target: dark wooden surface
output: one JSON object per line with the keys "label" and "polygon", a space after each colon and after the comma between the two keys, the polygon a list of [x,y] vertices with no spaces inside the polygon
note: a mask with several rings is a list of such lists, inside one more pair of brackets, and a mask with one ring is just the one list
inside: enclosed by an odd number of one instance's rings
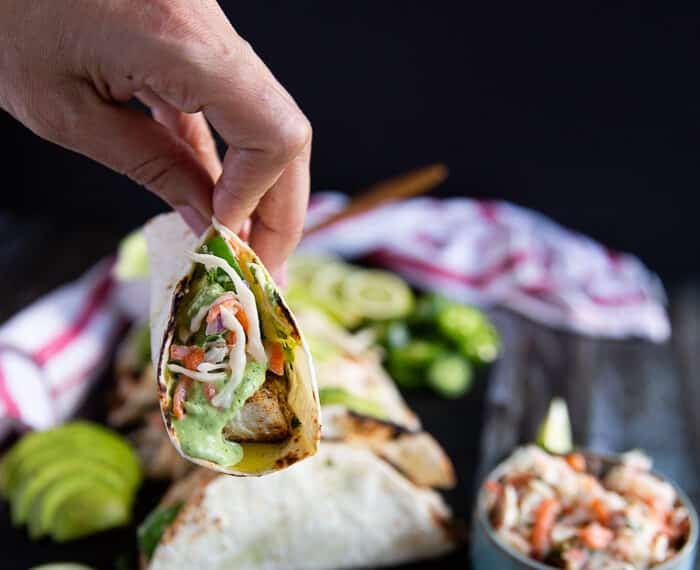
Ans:
{"label": "dark wooden surface", "polygon": [[[457,517],[466,522],[469,518],[475,486],[485,471],[519,444],[530,441],[552,395],[564,396],[570,405],[576,443],[602,451],[620,451],[637,447],[651,453],[659,470],[676,480],[696,502],[700,501],[700,479],[698,467],[700,441],[700,283],[671,289],[671,312],[675,337],[669,344],[655,345],[641,341],[602,341],[548,329],[500,309],[491,313],[504,339],[503,356],[487,374],[482,374],[468,397],[448,402],[428,393],[407,393],[407,398],[430,431],[441,441],[455,462],[460,482],[458,488],[446,495]],[[97,259],[112,252],[119,237],[110,230],[88,225],[74,231],[47,221],[27,221],[0,214],[0,264],[4,277],[0,282],[0,321],[39,295],[80,274]],[[30,542],[21,530],[11,529],[5,504],[0,509],[0,568],[23,569],[37,563],[60,560],[75,560],[112,570],[117,559],[134,564],[134,528],[115,531],[69,545]],[[108,373],[91,393],[80,414],[99,419],[105,411],[105,394],[112,383]],[[444,560],[409,566],[413,568],[468,568],[466,547]],[[164,487],[150,484],[141,491],[135,518],[141,518],[156,502]]]}

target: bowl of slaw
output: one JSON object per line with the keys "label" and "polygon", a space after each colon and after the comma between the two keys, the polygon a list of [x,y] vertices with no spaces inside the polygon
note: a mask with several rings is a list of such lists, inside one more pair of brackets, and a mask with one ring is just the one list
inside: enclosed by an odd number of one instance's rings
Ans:
{"label": "bowl of slaw", "polygon": [[558,457],[532,445],[520,448],[490,473],[479,489],[472,528],[471,557],[475,570],[507,570],[564,568],[568,570],[634,570],[648,568],[659,570],[693,570],[698,538],[698,516],[690,500],[676,484],[651,470],[651,461],[639,452],[616,455],[581,451]]}

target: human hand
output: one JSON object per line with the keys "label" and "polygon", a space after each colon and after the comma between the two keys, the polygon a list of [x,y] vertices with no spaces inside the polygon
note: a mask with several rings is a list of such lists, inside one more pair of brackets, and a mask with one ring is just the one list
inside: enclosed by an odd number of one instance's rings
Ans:
{"label": "human hand", "polygon": [[[252,49],[234,30],[215,0],[34,0],[4,0],[0,5],[0,106],[43,138],[86,155],[126,175],[164,199],[179,212],[196,232],[203,230],[212,214],[236,232],[251,217],[250,243],[275,274],[300,238],[308,198],[311,130],[308,120]],[[228,144],[222,170],[205,117]],[[153,119],[122,104],[135,96],[153,109]]]}

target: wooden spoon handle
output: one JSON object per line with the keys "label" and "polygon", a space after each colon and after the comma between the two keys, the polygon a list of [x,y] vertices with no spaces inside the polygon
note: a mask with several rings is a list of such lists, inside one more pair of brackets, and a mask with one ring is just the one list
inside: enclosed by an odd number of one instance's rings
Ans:
{"label": "wooden spoon handle", "polygon": [[320,223],[305,230],[304,237],[311,235],[324,228],[341,220],[370,210],[397,200],[414,196],[428,192],[443,182],[448,177],[448,168],[443,164],[438,163],[416,169],[395,177],[377,183],[350,200],[343,210]]}

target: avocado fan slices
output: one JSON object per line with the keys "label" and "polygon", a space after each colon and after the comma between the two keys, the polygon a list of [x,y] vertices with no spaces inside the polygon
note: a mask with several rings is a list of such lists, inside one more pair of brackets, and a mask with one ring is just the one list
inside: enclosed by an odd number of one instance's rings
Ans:
{"label": "avocado fan slices", "polygon": [[16,526],[27,524],[30,536],[35,539],[47,535],[60,542],[82,537],[113,527],[129,523],[134,496],[142,478],[141,469],[134,451],[122,437],[104,427],[84,421],[75,421],[54,429],[27,434],[7,452],[0,463],[0,494],[10,501],[13,522]]}

